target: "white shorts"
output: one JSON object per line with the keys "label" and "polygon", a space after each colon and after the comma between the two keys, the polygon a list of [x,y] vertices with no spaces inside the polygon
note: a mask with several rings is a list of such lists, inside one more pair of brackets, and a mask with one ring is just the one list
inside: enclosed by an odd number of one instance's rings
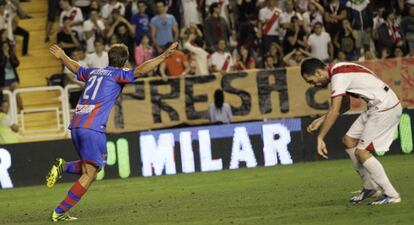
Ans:
{"label": "white shorts", "polygon": [[359,139],[357,149],[364,149],[370,151],[384,152],[388,151],[390,146],[394,140],[394,136],[398,126],[402,112],[401,103],[396,106],[388,110],[384,111],[371,111],[369,110],[362,113],[352,125],[346,134],[348,136],[355,139]]}

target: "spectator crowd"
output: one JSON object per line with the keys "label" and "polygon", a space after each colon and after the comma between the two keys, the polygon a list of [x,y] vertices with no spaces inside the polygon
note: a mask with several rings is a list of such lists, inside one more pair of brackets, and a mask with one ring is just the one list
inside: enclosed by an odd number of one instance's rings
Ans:
{"label": "spectator crowd", "polygon": [[[326,62],[355,61],[410,56],[414,56],[414,0],[244,0],[122,0],[49,0],[49,18],[50,24],[59,15],[59,30],[57,34],[57,43],[73,58],[77,60],[83,65],[93,67],[105,67],[108,63],[107,51],[112,44],[123,43],[129,48],[131,66],[139,65],[160,53],[174,41],[180,41],[180,49],[149,75],[158,75],[163,77],[196,74],[207,74],[213,72],[227,72],[258,68],[273,68],[299,65],[305,57],[316,57]],[[46,41],[50,40],[50,27],[48,25]]]}

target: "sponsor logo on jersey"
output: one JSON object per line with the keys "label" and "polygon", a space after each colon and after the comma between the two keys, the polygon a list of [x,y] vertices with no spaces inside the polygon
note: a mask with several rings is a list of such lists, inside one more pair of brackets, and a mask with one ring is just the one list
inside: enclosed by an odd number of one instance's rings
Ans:
{"label": "sponsor logo on jersey", "polygon": [[92,112],[92,111],[95,107],[95,105],[82,105],[78,104],[76,107],[75,112],[77,114],[87,114],[91,112]]}

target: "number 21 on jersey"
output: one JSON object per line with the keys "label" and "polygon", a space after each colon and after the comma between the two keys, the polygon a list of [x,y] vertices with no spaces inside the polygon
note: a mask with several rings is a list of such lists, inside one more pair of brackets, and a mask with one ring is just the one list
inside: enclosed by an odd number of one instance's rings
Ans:
{"label": "number 21 on jersey", "polygon": [[[102,76],[98,78],[97,76],[91,76],[88,81],[88,85],[85,90],[83,95],[83,99],[88,99],[95,100],[96,95],[99,89],[102,82],[103,78]],[[92,91],[92,96],[90,96],[90,95]],[[95,84],[96,82],[96,86]]]}

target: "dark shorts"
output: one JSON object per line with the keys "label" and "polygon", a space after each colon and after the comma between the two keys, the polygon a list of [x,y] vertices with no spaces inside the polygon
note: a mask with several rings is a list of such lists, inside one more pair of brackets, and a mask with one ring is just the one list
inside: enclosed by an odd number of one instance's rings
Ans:
{"label": "dark shorts", "polygon": [[106,164],[107,150],[106,143],[106,137],[105,133],[100,132],[89,129],[81,128],[77,128],[71,130],[72,141],[78,154],[83,162],[89,163],[95,165],[99,170]]}

